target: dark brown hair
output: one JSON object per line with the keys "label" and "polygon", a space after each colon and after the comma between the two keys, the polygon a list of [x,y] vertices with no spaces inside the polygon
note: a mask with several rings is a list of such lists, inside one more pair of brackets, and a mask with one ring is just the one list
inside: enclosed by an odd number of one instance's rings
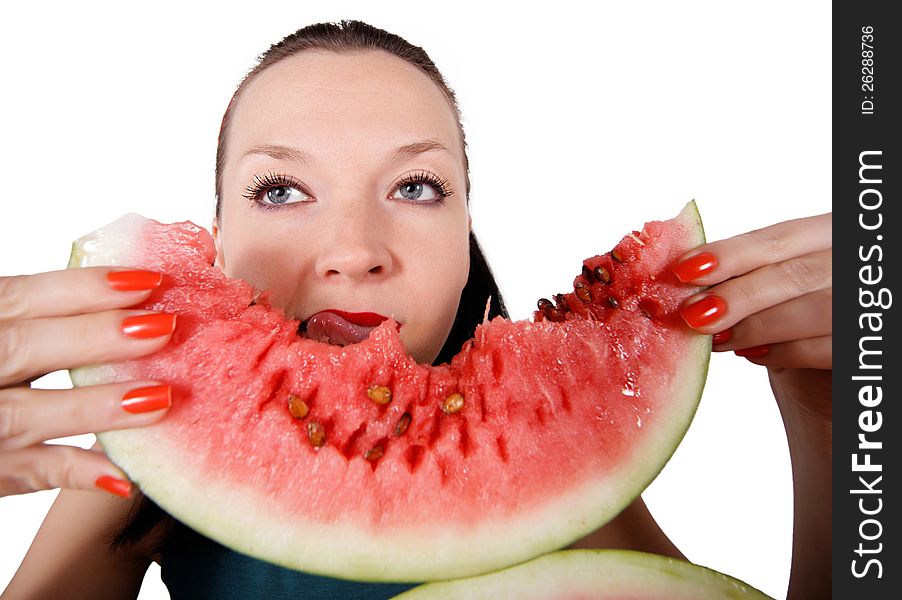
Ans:
{"label": "dark brown hair", "polygon": [[[454,112],[458,127],[464,163],[466,200],[469,204],[470,185],[465,136],[455,95],[425,51],[398,36],[359,21],[344,20],[336,23],[319,23],[305,27],[289,35],[258,57],[258,63],[244,78],[233,95],[222,121],[218,140],[215,171],[216,219],[220,216],[222,196],[222,174],[228,150],[228,135],[233,109],[245,86],[264,70],[282,60],[305,50],[324,50],[339,53],[350,53],[371,50],[385,51],[399,57],[423,71],[440,89]],[[483,320],[487,302],[490,301],[488,318],[509,316],[494,278],[473,231],[469,234],[470,269],[467,282],[462,292],[458,310],[448,337],[433,365],[449,362],[460,350],[464,342],[473,337],[477,325]],[[111,540],[111,550],[137,543],[154,529],[162,528],[161,540],[151,552],[161,553],[196,534],[160,508],[150,499],[142,495],[134,504],[125,525]]]}

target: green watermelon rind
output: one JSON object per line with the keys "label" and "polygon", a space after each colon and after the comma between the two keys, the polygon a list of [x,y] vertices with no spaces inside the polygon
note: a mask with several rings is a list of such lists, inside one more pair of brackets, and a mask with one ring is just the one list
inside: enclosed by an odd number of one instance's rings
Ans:
{"label": "green watermelon rind", "polygon": [[[373,581],[426,581],[457,578],[497,570],[564,546],[607,523],[641,493],[666,465],[691,423],[701,397],[710,357],[711,343],[710,336],[694,335],[682,350],[683,364],[670,390],[684,390],[682,402],[670,402],[660,416],[658,434],[651,431],[642,439],[650,440],[633,455],[649,459],[634,462],[613,477],[588,480],[543,509],[523,513],[503,527],[456,528],[446,522],[436,531],[397,532],[390,541],[342,522],[325,525],[288,523],[278,515],[261,508],[255,493],[207,479],[200,490],[197,477],[188,469],[173,469],[183,458],[151,427],[99,433],[97,437],[104,451],[153,501],[193,529],[233,549],[285,567],[339,577]],[[99,256],[84,250],[88,235],[73,246],[69,267],[131,263],[128,251]],[[75,368],[69,373],[76,387],[113,381],[113,371],[103,366]],[[700,216],[693,201],[687,204],[678,217],[695,235],[694,245],[705,243]],[[536,523],[554,523],[540,536],[535,535]],[[216,509],[209,509],[209,498],[220,498]],[[612,498],[611,487],[620,491]]]}
{"label": "green watermelon rind", "polygon": [[535,599],[576,597],[602,600],[650,598],[724,600],[773,600],[760,591],[740,580],[711,569],[682,560],[648,553],[625,550],[565,550],[547,554],[527,562],[496,572],[457,580],[425,584],[397,596],[392,600],[456,600],[462,598],[473,600],[505,598]]}

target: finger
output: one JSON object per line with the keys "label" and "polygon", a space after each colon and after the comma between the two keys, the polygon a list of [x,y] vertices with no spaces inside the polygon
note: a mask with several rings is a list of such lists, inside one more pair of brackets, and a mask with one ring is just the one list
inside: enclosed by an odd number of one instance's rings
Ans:
{"label": "finger", "polygon": [[797,339],[815,338],[832,335],[832,288],[827,288],[791,300],[748,316],[726,330],[719,331],[715,339],[713,351],[729,351],[735,349],[791,341]]}
{"label": "finger", "polygon": [[58,370],[140,357],[160,349],[167,343],[175,327],[176,315],[165,313],[153,313],[146,311],[123,311],[119,310],[66,317],[43,318],[0,323],[0,387],[24,381],[35,375]]}
{"label": "finger", "polygon": [[40,390],[17,387],[0,390],[0,452],[24,448],[40,442],[61,437],[150,425],[163,417],[171,405],[171,391],[169,386],[150,381],[139,381],[61,390]]}
{"label": "finger", "polygon": [[97,490],[100,483],[107,491],[116,490],[120,496],[131,487],[127,480],[127,476],[119,469],[103,454],[65,445],[40,444],[11,452],[0,453],[0,497],[15,494],[22,494],[46,489],[63,488],[90,490]]}
{"label": "finger", "polygon": [[791,368],[832,369],[832,335],[815,338],[809,338],[774,344],[742,349],[738,349],[734,351],[738,356],[742,356],[753,363],[775,368]]}
{"label": "finger", "polygon": [[0,322],[21,319],[82,314],[132,306],[146,300],[152,290],[161,285],[163,275],[154,272],[117,267],[87,267],[27,275],[0,277]]}
{"label": "finger", "polygon": [[681,281],[708,286],[719,283],[767,265],[832,248],[832,212],[820,215],[782,222],[774,225],[696,247],[681,257],[673,267],[673,271]]}
{"label": "finger", "polygon": [[688,299],[680,311],[687,324],[702,333],[714,333],[732,326],[748,316],[812,292],[832,287],[832,249],[801,256],[781,263],[767,265],[742,276],[726,281]]}

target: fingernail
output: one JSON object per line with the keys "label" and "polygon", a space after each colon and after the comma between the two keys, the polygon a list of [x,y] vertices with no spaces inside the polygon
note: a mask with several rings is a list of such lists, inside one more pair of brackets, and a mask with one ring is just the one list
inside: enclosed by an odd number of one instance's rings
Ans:
{"label": "fingernail", "polygon": [[118,291],[143,291],[157,288],[162,282],[163,274],[145,270],[126,270],[124,271],[112,271],[107,273],[106,278],[111,288]]}
{"label": "fingernail", "polygon": [[731,339],[732,335],[732,328],[728,328],[724,330],[713,334],[712,339],[712,344],[715,345],[723,343]]}
{"label": "fingernail", "polygon": [[128,412],[133,413],[145,413],[164,409],[171,406],[171,387],[168,385],[159,385],[138,388],[131,390],[124,395],[121,402],[122,408]]}
{"label": "fingernail", "polygon": [[682,317],[691,328],[698,328],[707,325],[716,321],[722,317],[726,311],[726,305],[723,299],[715,295],[709,295],[696,302],[685,306],[680,309],[680,313]]}
{"label": "fingernail", "polygon": [[686,259],[676,265],[671,269],[675,276],[682,282],[688,282],[693,280],[714,270],[717,266],[717,259],[712,253],[704,252]]}
{"label": "fingernail", "polygon": [[752,347],[734,350],[734,353],[738,356],[749,358],[759,358],[768,355],[770,350],[769,345],[760,345]]}
{"label": "fingernail", "polygon": [[176,315],[167,313],[154,313],[127,317],[123,320],[121,325],[121,329],[124,334],[131,337],[139,339],[145,339],[158,337],[170,334],[174,331],[176,320]]}
{"label": "fingernail", "polygon": [[115,495],[125,498],[130,498],[131,485],[128,481],[104,474],[96,479],[95,484],[97,487]]}

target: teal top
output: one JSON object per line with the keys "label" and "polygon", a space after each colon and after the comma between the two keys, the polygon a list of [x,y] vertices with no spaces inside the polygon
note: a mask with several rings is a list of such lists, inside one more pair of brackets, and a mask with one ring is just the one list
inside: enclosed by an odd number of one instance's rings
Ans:
{"label": "teal top", "polygon": [[288,569],[235,552],[193,531],[189,540],[166,550],[161,557],[161,578],[168,589],[172,600],[257,600],[289,600],[322,599],[365,600],[388,599],[417,585],[406,583],[364,583],[314,575]]}

